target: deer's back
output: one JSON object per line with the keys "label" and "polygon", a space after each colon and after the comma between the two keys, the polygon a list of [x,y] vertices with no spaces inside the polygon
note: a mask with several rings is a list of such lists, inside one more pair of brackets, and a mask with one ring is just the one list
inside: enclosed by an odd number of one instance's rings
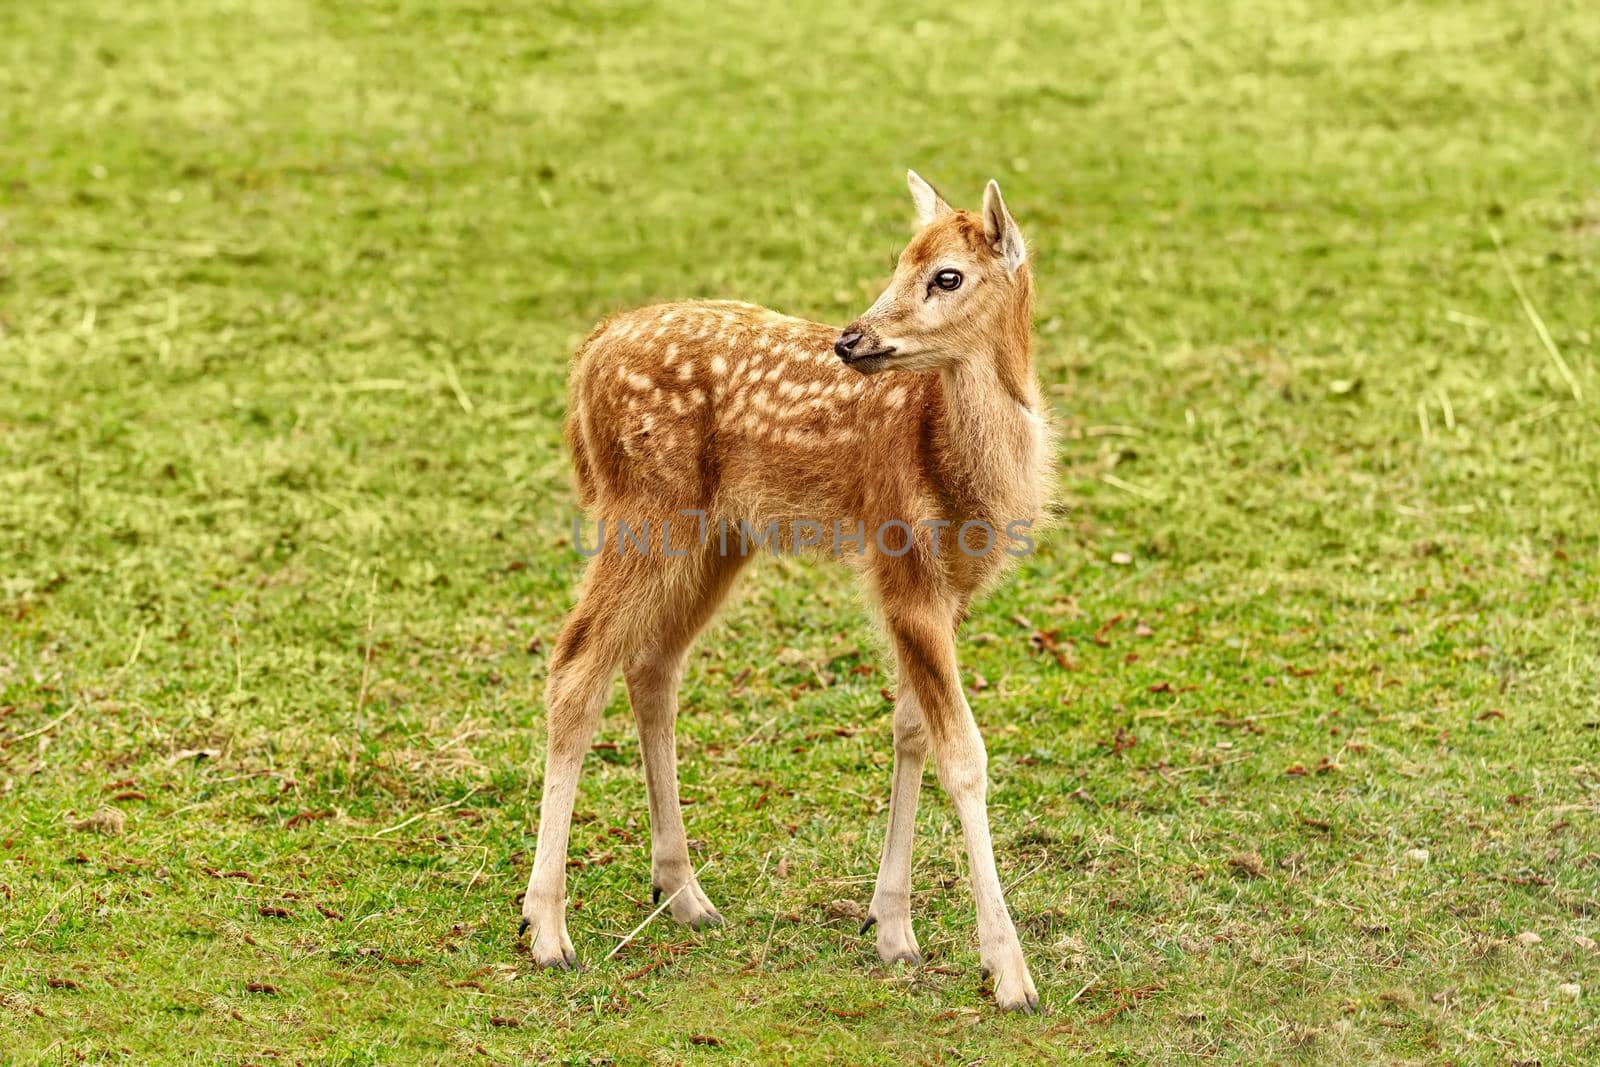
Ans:
{"label": "deer's back", "polygon": [[831,349],[838,328],[779,314],[754,305],[725,301],[696,301],[652,306],[621,313],[600,324],[580,349],[573,366],[567,427],[584,502],[602,513],[626,517],[692,507],[732,518],[765,516],[817,518],[858,515],[876,450],[917,441],[922,395],[929,383],[920,375],[863,376],[842,365]]}

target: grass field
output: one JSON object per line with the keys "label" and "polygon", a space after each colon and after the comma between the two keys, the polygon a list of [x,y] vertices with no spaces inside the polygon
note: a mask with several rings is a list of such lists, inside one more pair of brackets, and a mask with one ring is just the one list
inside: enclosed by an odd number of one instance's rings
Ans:
{"label": "grass field", "polygon": [[[0,6],[0,1055],[17,1062],[1005,1063],[1061,1060],[1582,1063],[1600,1056],[1600,246],[1600,14],[1590,2],[970,5],[544,4],[170,0],[62,3]],[[540,974],[514,937],[541,785],[540,680],[581,562],[569,544],[575,505],[559,434],[567,356],[597,318],[625,305],[685,296],[734,296],[840,324],[868,305],[909,231],[908,164],[969,208],[993,175],[1031,239],[1039,286],[1037,365],[1059,424],[1059,523],[964,630],[964,668],[989,745],[996,852],[1047,1013],[1001,1017],[982,992],[959,827],[935,785],[921,811],[913,897],[926,968],[889,972],[857,928],[881,846],[892,749],[882,650],[841,570],[793,559],[762,562],[691,661],[679,734],[689,833],[727,928],[698,935],[659,919],[612,960],[605,953],[649,913],[648,833],[637,745],[619,685],[584,777],[572,850],[570,927],[586,971]]]}

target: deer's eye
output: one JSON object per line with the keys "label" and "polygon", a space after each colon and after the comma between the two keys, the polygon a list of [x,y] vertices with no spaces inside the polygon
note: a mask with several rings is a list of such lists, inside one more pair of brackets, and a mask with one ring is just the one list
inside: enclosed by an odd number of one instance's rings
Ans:
{"label": "deer's eye", "polygon": [[936,287],[947,292],[957,290],[963,282],[963,276],[959,271],[952,269],[944,269],[935,274],[932,283]]}

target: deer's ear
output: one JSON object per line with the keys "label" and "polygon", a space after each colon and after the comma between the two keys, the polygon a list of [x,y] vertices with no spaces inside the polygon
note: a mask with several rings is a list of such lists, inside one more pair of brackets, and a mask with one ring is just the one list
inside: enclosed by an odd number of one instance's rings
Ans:
{"label": "deer's ear", "polygon": [[952,210],[935,189],[913,170],[907,170],[908,185],[917,211],[917,222],[919,226],[925,226],[937,218],[948,213]]}
{"label": "deer's ear", "polygon": [[1015,271],[1026,259],[1026,246],[1019,228],[1007,209],[997,183],[991,180],[986,187],[983,202],[983,218],[986,237],[1003,262],[1008,272]]}

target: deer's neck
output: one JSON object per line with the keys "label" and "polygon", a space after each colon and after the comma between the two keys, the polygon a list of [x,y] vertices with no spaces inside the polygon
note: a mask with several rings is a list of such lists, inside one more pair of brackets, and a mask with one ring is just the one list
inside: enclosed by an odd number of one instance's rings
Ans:
{"label": "deer's neck", "polygon": [[994,347],[941,374],[942,409],[936,438],[946,494],[963,511],[1002,524],[1015,520],[1034,521],[1043,498],[1043,467],[1048,437],[1040,392],[1032,365],[1030,309],[1022,307],[1020,328],[1008,329],[988,343]]}

